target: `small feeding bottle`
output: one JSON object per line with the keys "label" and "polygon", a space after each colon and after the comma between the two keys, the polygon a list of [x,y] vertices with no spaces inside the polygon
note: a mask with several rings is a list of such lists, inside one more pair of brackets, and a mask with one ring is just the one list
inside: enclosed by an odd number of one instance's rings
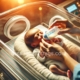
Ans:
{"label": "small feeding bottle", "polygon": [[62,22],[61,22],[56,25],[53,24],[55,24],[57,20],[55,21],[51,24],[51,26],[52,28],[48,30],[43,34],[43,38],[46,40],[50,40],[57,36],[59,31],[64,28],[66,28],[66,24]]}

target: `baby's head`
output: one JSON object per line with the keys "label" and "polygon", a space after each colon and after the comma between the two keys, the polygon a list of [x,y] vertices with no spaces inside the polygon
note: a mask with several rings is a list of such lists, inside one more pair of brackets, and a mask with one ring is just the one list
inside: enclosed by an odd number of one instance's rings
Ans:
{"label": "baby's head", "polygon": [[42,33],[39,29],[35,28],[30,29],[27,33],[26,32],[24,39],[25,37],[25,43],[30,46],[34,48],[38,46],[39,46],[39,44],[41,41],[42,37]]}

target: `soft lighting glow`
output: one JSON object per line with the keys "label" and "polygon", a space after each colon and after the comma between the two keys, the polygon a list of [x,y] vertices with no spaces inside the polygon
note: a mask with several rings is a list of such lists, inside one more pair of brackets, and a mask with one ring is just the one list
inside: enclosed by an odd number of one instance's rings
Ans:
{"label": "soft lighting glow", "polygon": [[42,7],[39,7],[40,12],[42,9]]}
{"label": "soft lighting glow", "polygon": [[24,2],[24,0],[18,0],[19,5],[20,4],[23,4]]}
{"label": "soft lighting glow", "polygon": [[80,2],[77,2],[78,7],[80,7]]}

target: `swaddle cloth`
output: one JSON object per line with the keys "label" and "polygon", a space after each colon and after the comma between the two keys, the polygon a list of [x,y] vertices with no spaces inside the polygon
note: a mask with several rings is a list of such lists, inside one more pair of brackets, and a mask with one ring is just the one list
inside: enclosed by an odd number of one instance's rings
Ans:
{"label": "swaddle cloth", "polygon": [[39,55],[40,51],[39,48],[35,48],[33,51],[33,53],[37,60],[41,62],[45,62],[45,57],[46,56],[42,57]]}

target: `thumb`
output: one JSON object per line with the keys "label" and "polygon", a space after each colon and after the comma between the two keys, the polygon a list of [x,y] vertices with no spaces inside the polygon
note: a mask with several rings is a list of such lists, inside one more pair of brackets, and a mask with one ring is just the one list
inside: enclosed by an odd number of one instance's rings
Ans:
{"label": "thumb", "polygon": [[69,33],[70,28],[65,28],[67,29],[60,30],[58,33],[59,35],[67,33]]}

